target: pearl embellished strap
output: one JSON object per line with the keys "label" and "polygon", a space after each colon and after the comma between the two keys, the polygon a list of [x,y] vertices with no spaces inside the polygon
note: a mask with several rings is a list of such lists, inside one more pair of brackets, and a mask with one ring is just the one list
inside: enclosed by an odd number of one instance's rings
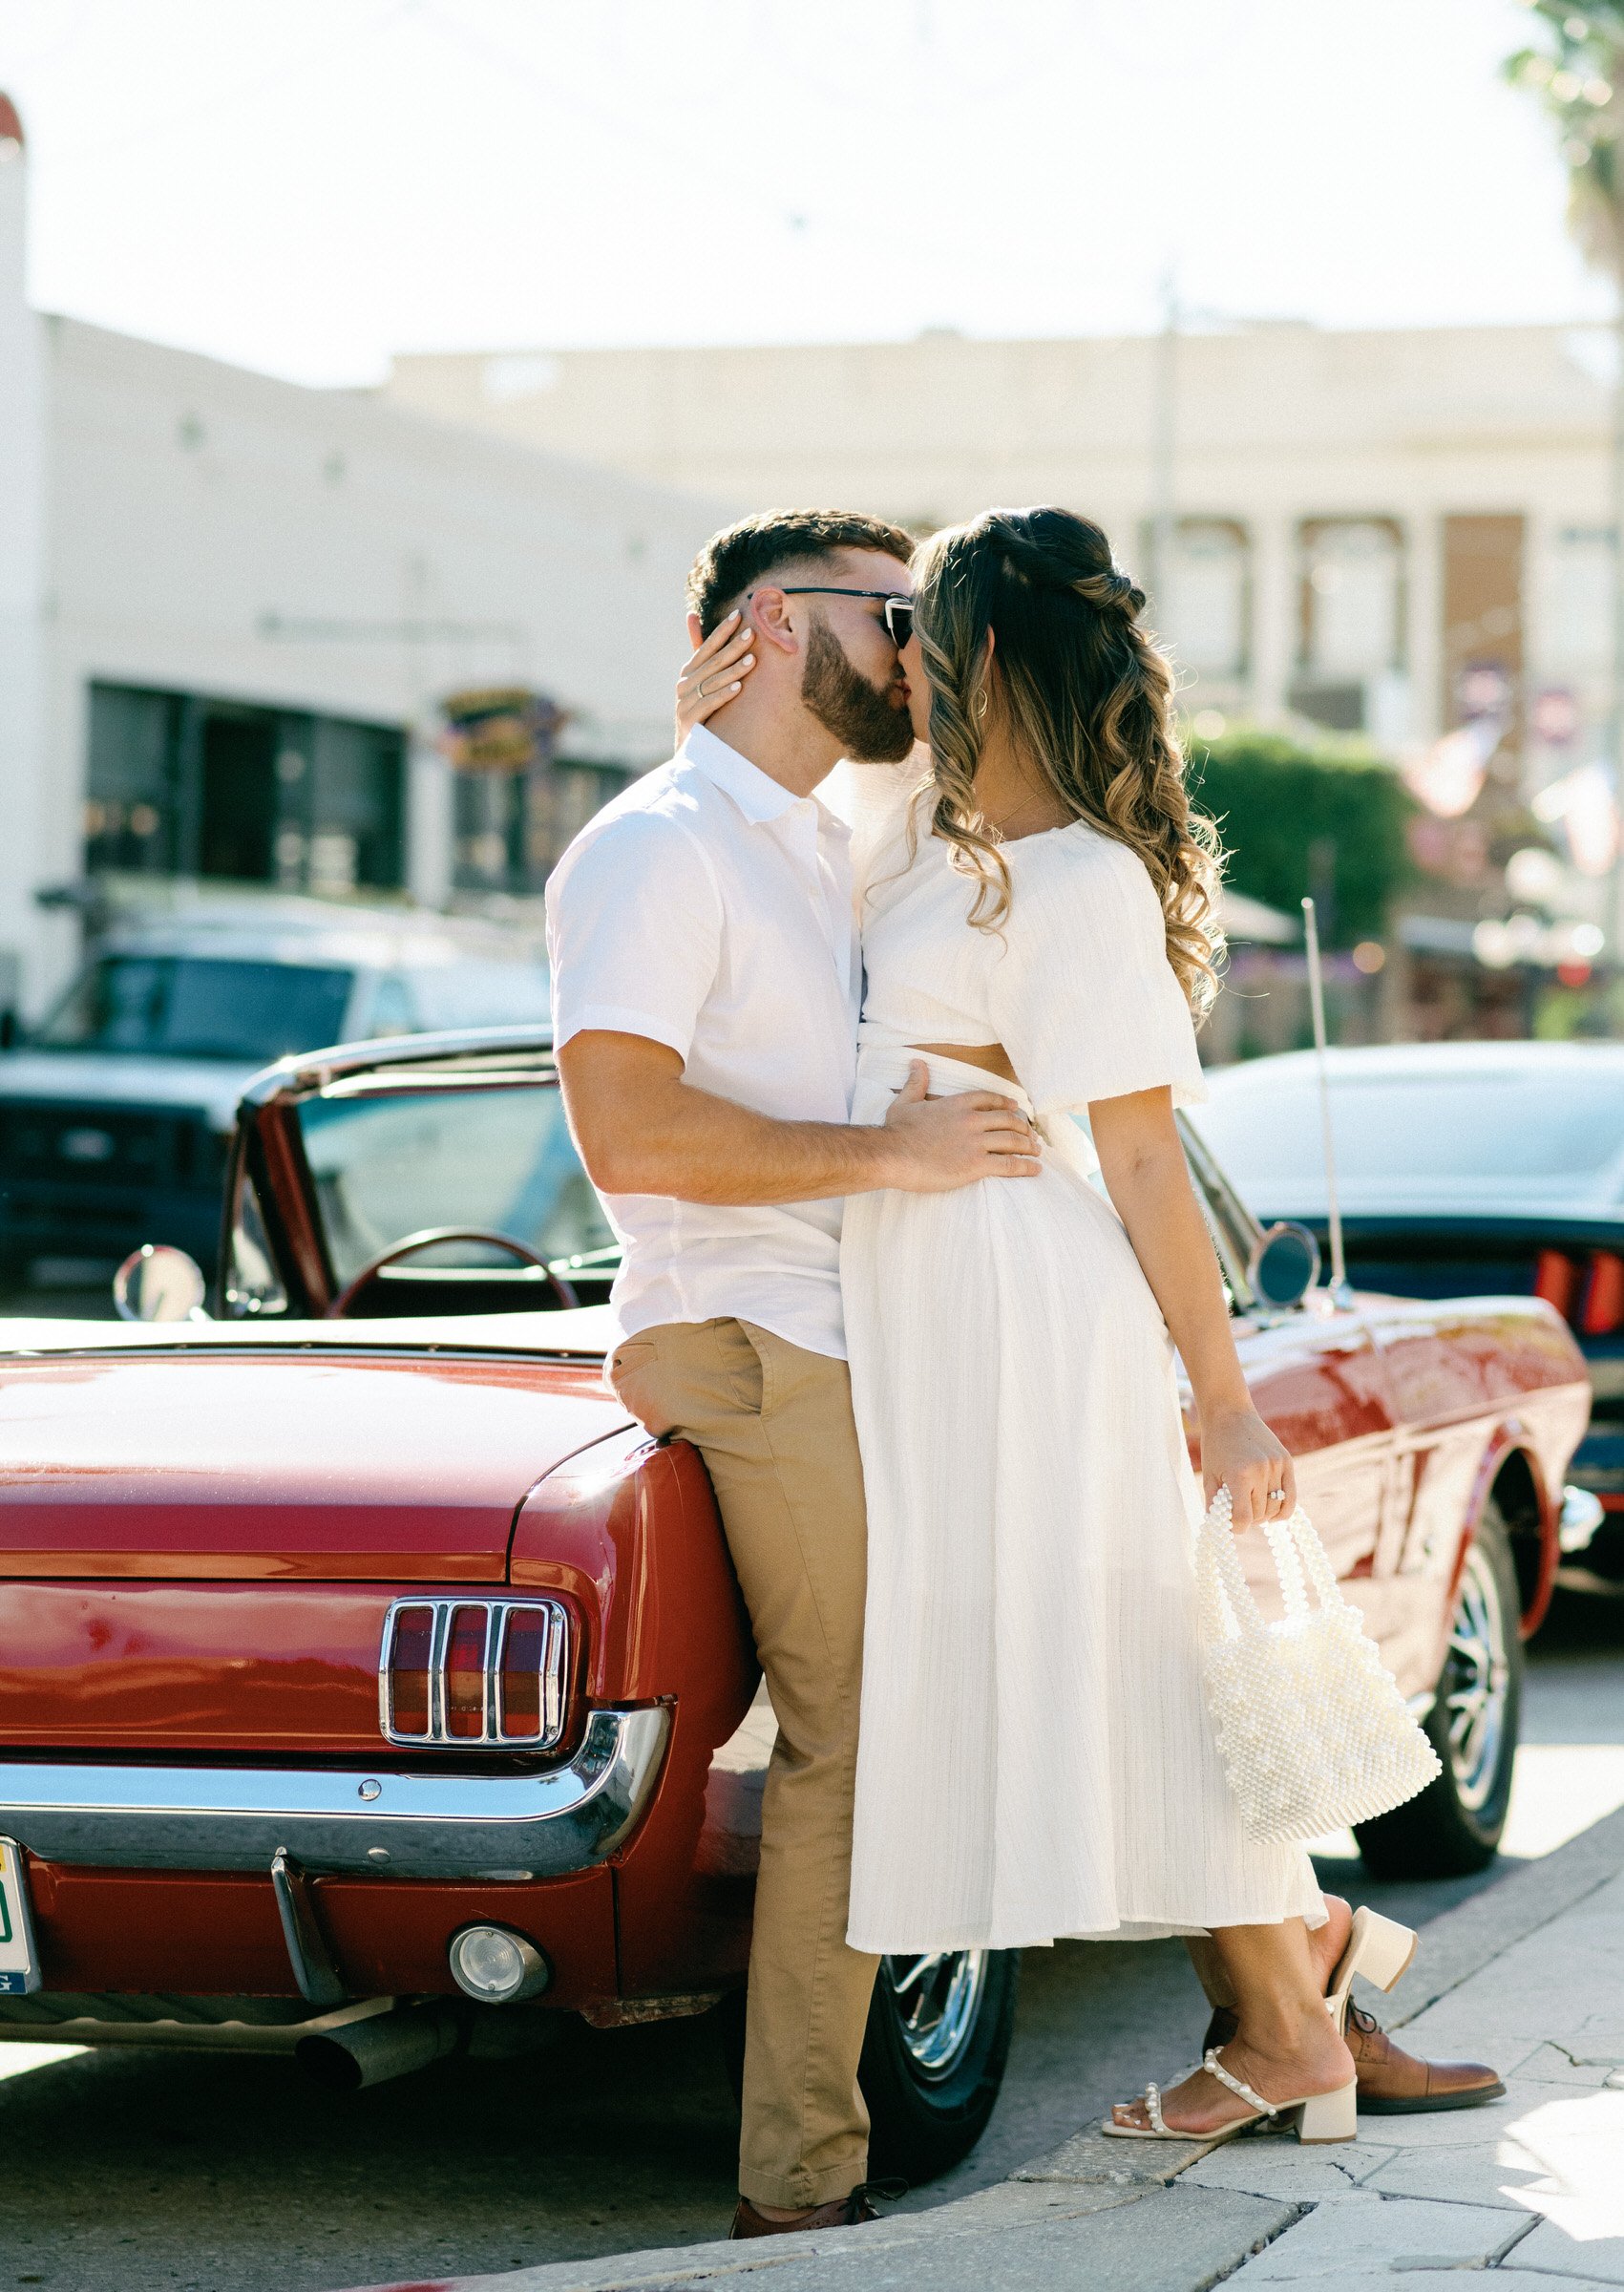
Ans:
{"label": "pearl embellished strap", "polygon": [[1204,2053],[1203,2066],[1206,2071],[1252,2107],[1267,2116],[1275,2114],[1275,2107],[1243,2081],[1231,2072],[1221,2061],[1216,2048],[1210,2048]]}
{"label": "pearl embellished strap", "polygon": [[1160,2105],[1160,2088],[1153,2082],[1147,2085],[1144,2096],[1147,2113],[1153,2131],[1159,2134],[1166,2134],[1168,2131]]}

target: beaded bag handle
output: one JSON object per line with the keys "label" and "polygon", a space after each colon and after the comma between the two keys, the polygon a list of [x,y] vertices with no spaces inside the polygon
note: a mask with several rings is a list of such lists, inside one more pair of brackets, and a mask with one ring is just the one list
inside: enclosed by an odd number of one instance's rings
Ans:
{"label": "beaded bag handle", "polygon": [[[1297,1625],[1308,1617],[1310,1586],[1319,1610],[1327,1612],[1346,1606],[1321,1541],[1299,1502],[1287,1520],[1265,1520],[1263,1527],[1281,1589],[1286,1624]],[[1198,1547],[1197,1563],[1203,1588],[1213,1602],[1224,1638],[1266,1630],[1267,1626],[1240,1564],[1233,1526],[1233,1500],[1228,1486],[1221,1484],[1210,1508]]]}

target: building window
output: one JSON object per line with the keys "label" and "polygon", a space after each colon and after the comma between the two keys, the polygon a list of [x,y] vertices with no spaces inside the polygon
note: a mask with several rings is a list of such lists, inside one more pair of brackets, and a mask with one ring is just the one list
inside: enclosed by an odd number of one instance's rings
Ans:
{"label": "building window", "polygon": [[229,881],[334,896],[360,889],[397,889],[404,881],[405,735],[397,729],[201,696],[93,683],[84,849],[87,870]]}
{"label": "building window", "polygon": [[1205,684],[1234,686],[1243,681],[1249,668],[1251,596],[1250,546],[1246,526],[1221,518],[1181,518],[1173,528],[1164,584],[1166,629],[1176,663]]}
{"label": "building window", "polygon": [[1405,594],[1403,536],[1399,521],[1388,518],[1329,518],[1305,520],[1299,529],[1299,615],[1297,674],[1290,698],[1295,709],[1334,730],[1361,731],[1371,722],[1372,690],[1403,668],[1404,659]]}
{"label": "building window", "polygon": [[580,828],[627,784],[626,773],[613,767],[551,758],[524,770],[462,770],[453,775],[455,817],[455,885],[458,890],[538,894],[557,860]]}

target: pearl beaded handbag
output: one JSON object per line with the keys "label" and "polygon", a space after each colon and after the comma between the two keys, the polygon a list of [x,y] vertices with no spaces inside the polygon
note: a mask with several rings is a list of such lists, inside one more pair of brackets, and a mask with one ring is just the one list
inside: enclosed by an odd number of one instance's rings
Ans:
{"label": "pearl beaded handbag", "polygon": [[1240,1566],[1228,1487],[1220,1487],[1199,1531],[1195,1555],[1204,1683],[1223,1762],[1248,1834],[1261,1842],[1299,1842],[1384,1813],[1423,1791],[1442,1771],[1434,1747],[1417,1724],[1354,1607],[1343,1598],[1322,1545],[1300,1504],[1289,1519],[1268,1521],[1264,1527],[1285,1602],[1282,1622],[1265,1622]]}

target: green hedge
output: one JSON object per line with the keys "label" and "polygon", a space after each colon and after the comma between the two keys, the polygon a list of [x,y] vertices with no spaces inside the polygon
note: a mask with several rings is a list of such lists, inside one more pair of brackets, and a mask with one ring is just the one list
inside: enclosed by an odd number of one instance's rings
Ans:
{"label": "green hedge", "polygon": [[1369,754],[1331,747],[1308,748],[1288,736],[1239,728],[1210,743],[1191,742],[1190,783],[1193,802],[1216,821],[1229,857],[1227,877],[1236,890],[1296,916],[1305,892],[1318,899],[1321,935],[1329,945],[1345,946],[1384,932],[1393,897],[1413,876],[1405,830],[1416,807],[1391,766]]}

